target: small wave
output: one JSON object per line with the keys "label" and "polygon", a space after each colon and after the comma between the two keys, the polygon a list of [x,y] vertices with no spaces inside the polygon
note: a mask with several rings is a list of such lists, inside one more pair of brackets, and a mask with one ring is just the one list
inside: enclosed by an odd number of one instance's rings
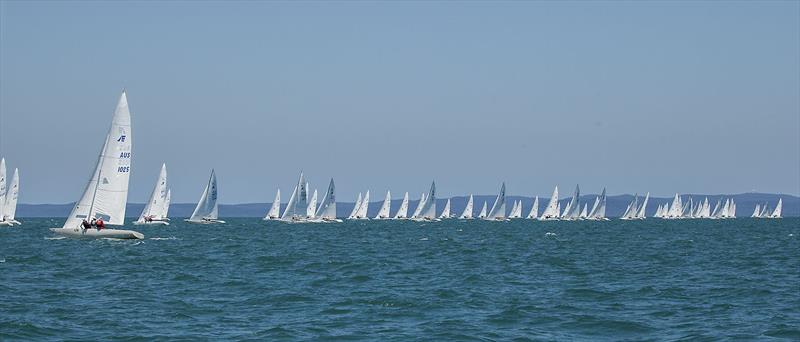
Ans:
{"label": "small wave", "polygon": [[178,238],[173,236],[174,237],[154,237],[148,239],[152,240],[178,240]]}
{"label": "small wave", "polygon": [[55,237],[46,237],[43,239],[48,240],[57,240],[66,239],[66,237],[64,236],[59,236]]}
{"label": "small wave", "polygon": [[545,236],[557,236],[557,234],[552,232],[546,232]]}
{"label": "small wave", "polygon": [[3,257],[1,260],[0,258],[0,263],[5,263],[6,261],[5,257],[4,259]]}
{"label": "small wave", "polygon": [[426,237],[418,239],[421,241],[426,241],[430,240]]}

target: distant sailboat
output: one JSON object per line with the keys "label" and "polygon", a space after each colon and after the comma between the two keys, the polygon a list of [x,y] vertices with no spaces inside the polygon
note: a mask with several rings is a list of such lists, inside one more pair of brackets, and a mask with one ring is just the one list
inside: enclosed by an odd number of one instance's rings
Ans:
{"label": "distant sailboat", "polygon": [[134,222],[135,225],[151,224],[162,225],[169,225],[169,220],[164,212],[168,209],[165,206],[167,194],[167,174],[166,165],[162,164],[159,176],[146,205],[137,221]]}
{"label": "distant sailboat", "polygon": [[769,218],[782,218],[782,198],[779,198],[779,200],[774,210],[770,216],[769,214]]}
{"label": "distant sailboat", "polygon": [[9,222],[5,222],[1,217],[5,210],[4,208],[6,192],[7,192],[7,178],[6,180],[7,174],[6,164],[4,158],[0,158],[0,225],[10,226],[12,224]]}
{"label": "distant sailboat", "polygon": [[263,219],[264,220],[276,220],[280,218],[281,197],[280,190],[281,189],[278,189],[275,197],[267,214]]}
{"label": "distant sailboat", "polygon": [[208,183],[193,213],[190,218],[185,221],[192,223],[207,224],[224,223],[226,222],[218,219],[218,208],[217,197],[218,193],[217,180],[214,169],[212,169]]}
{"label": "distant sailboat", "polygon": [[390,211],[391,199],[391,195],[390,191],[387,191],[387,193],[382,205],[379,210],[378,214],[376,215],[375,219],[390,219]]}
{"label": "distant sailboat", "polygon": [[506,216],[506,187],[504,182],[503,182],[499,193],[490,211],[485,219],[493,221],[503,221],[507,219]]}
{"label": "distant sailboat", "polygon": [[446,219],[451,218],[450,208],[451,206],[451,199],[448,198],[446,202],[445,206],[440,216],[438,217],[441,219]]}
{"label": "distant sailboat", "polygon": [[415,220],[430,221],[436,221],[440,220],[436,218],[436,202],[435,190],[436,192],[435,182],[432,182],[430,189],[426,197],[426,199],[417,217],[415,217]]}
{"label": "distant sailboat", "polygon": [[362,193],[359,192],[358,195],[356,202],[355,201],[353,209],[350,214],[351,215],[348,215],[347,219],[355,219],[356,215],[357,214],[362,202]]}
{"label": "distant sailboat", "polygon": [[314,219],[315,217],[315,213],[316,213],[318,193],[316,189],[315,189],[313,193],[312,197],[307,207],[306,212],[306,218],[309,219]]}
{"label": "distant sailboat", "polygon": [[408,218],[409,196],[408,192],[405,192],[404,196],[399,209],[394,217],[394,219],[406,219]]}
{"label": "distant sailboat", "polygon": [[539,204],[539,200],[538,196],[536,196],[533,203],[531,210],[526,218],[529,219],[537,219],[538,215]]}
{"label": "distant sailboat", "polygon": [[575,220],[579,218],[580,214],[580,189],[577,184],[570,202],[569,203],[562,216],[563,219],[570,220]]}
{"label": "distant sailboat", "polygon": [[606,195],[606,190],[604,187],[600,196],[596,199],[592,209],[589,215],[589,219],[596,220],[609,220],[606,216],[606,204],[607,200]]}
{"label": "distant sailboat", "polygon": [[69,237],[90,238],[144,239],[144,234],[129,230],[107,229],[85,229],[82,225],[85,220],[102,219],[106,225],[124,225],[125,214],[131,165],[131,122],[126,93],[124,90],[116,107],[108,133],[106,137],[94,171],[81,197],[76,203],[72,211],[69,215],[62,228],[49,228],[55,233]]}
{"label": "distant sailboat", "polygon": [[422,192],[420,200],[414,212],[411,217],[413,219],[418,218],[425,204],[426,200],[426,194]]}
{"label": "distant sailboat", "polygon": [[579,216],[580,219],[584,219],[588,218],[588,204],[586,203],[585,202],[582,210]]}
{"label": "distant sailboat", "polygon": [[557,220],[559,217],[560,209],[559,204],[558,191],[558,187],[556,186],[545,209],[542,214],[539,218],[539,220]]}
{"label": "distant sailboat", "polygon": [[463,212],[459,217],[459,219],[472,219],[473,217],[473,196],[471,193],[468,199],[467,204]]}
{"label": "distant sailboat", "polygon": [[682,201],[679,194],[676,193],[671,205],[665,217],[663,218],[674,219],[681,218],[683,215],[683,206]]}
{"label": "distant sailboat", "polygon": [[646,217],[646,210],[649,199],[649,191],[646,195],[644,200],[637,210],[635,217],[637,219],[645,219]]}
{"label": "distant sailboat", "polygon": [[6,190],[4,197],[4,203],[2,207],[0,207],[0,226],[5,225],[11,226],[16,225],[21,225],[21,222],[17,221],[15,217],[19,191],[19,176],[18,169],[15,168],[10,182]]}
{"label": "distant sailboat", "polygon": [[625,220],[629,220],[636,219],[636,216],[638,212],[639,205],[638,192],[634,197],[633,201],[627,206],[625,211],[621,217],[620,218],[620,219]]}
{"label": "distant sailboat", "polygon": [[354,219],[363,220],[367,220],[369,219],[367,215],[370,195],[370,191],[368,190],[365,195],[359,206],[358,210],[353,218]]}
{"label": "distant sailboat", "polygon": [[317,210],[315,215],[317,219],[326,222],[342,222],[342,220],[336,218],[336,205],[335,186],[333,178],[331,178],[327,192],[319,206]]}
{"label": "distant sailboat", "polygon": [[280,220],[284,222],[305,222],[308,214],[308,184],[304,177],[304,173],[301,171],[296,185],[292,193]]}
{"label": "distant sailboat", "polygon": [[487,217],[487,203],[485,200],[484,203],[480,212],[478,216],[479,219],[483,219]]}
{"label": "distant sailboat", "polygon": [[761,206],[760,204],[756,204],[753,212],[751,216],[753,218],[757,218],[761,217],[762,213]]}

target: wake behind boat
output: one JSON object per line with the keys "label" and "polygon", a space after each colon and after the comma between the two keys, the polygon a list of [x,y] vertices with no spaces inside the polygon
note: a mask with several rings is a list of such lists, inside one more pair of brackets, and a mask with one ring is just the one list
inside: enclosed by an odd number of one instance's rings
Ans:
{"label": "wake behind boat", "polygon": [[[143,239],[144,235],[136,231],[116,229],[105,229],[104,225],[124,225],[124,221],[131,164],[131,120],[125,91],[123,91],[116,108],[109,131],[107,135],[93,174],[85,189],[84,193],[71,212],[62,228],[50,228],[54,233],[71,238],[105,238],[128,239]],[[90,225],[96,218],[98,223]]]}

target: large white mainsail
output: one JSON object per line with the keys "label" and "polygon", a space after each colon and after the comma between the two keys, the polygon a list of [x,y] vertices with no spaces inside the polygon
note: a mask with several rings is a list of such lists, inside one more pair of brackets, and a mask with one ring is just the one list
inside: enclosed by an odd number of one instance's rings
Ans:
{"label": "large white mainsail", "polygon": [[450,215],[451,209],[451,199],[448,198],[446,202],[445,206],[439,218],[444,219],[451,218],[451,213]]}
{"label": "large white mainsail", "polygon": [[580,204],[580,190],[579,185],[576,185],[571,201],[569,203],[567,208],[564,213],[562,217],[568,220],[573,220],[579,218],[581,209]]}
{"label": "large white mainsail", "polygon": [[674,198],[665,218],[680,218],[682,215],[682,209],[683,205],[679,194],[676,193]]}
{"label": "large white mainsail", "polygon": [[590,215],[592,219],[599,220],[608,220],[606,217],[606,207],[607,199],[606,190],[607,189],[603,188],[599,200],[597,207]]}
{"label": "large white mainsail", "polygon": [[522,216],[522,204],[521,200],[517,200],[519,201],[514,201],[511,212],[508,218],[511,219],[521,218]]}
{"label": "large white mainsail", "polygon": [[479,213],[478,218],[481,219],[486,218],[487,214],[487,203],[485,200],[484,203],[480,212]]}
{"label": "large white mainsail", "polygon": [[408,218],[408,214],[409,198],[408,192],[405,192],[404,196],[399,209],[394,217],[394,219],[404,219]]}
{"label": "large white mainsail", "polygon": [[421,212],[421,211],[425,204],[426,200],[426,194],[422,192],[421,197],[416,208],[411,217],[412,218],[418,218]]}
{"label": "large white mainsail", "polygon": [[375,218],[376,219],[389,219],[390,217],[391,195],[390,191],[388,190],[385,198],[380,208],[378,213]]}
{"label": "large white mainsail", "polygon": [[547,220],[558,219],[559,215],[558,200],[559,202],[558,193],[558,187],[556,186],[545,209],[542,214],[539,218],[541,220]]}
{"label": "large white mainsail", "polygon": [[368,190],[360,204],[359,208],[354,217],[356,219],[368,219],[368,207],[369,203],[370,191]]}
{"label": "large white mainsail", "polygon": [[580,219],[584,219],[588,218],[588,203],[584,203],[583,209],[582,209],[580,214],[579,217]]}
{"label": "large white mainsail", "polygon": [[10,225],[15,224],[22,224],[15,220],[15,216],[18,198],[19,190],[19,177],[18,170],[19,169],[15,168],[10,182],[8,185],[7,190],[5,194],[5,201],[4,206],[0,212],[0,222],[4,222]]}
{"label": "large white mainsail", "polygon": [[768,216],[771,218],[782,218],[782,198],[779,198],[779,200],[774,210],[771,215]]}
{"label": "large white mainsail", "polygon": [[267,214],[264,218],[264,220],[272,220],[279,219],[280,217],[280,212],[281,200],[280,189],[277,189],[276,195],[273,201]]}
{"label": "large white mainsail", "polygon": [[487,215],[485,219],[490,220],[506,220],[506,187],[504,182],[503,182],[499,193],[491,209]]}
{"label": "large white mainsail", "polygon": [[218,195],[218,188],[215,170],[212,169],[209,180],[193,213],[187,221],[194,223],[224,223],[224,221],[218,220],[218,205],[217,201]]}
{"label": "large white mainsail", "polygon": [[313,193],[312,197],[307,207],[306,212],[306,218],[314,218],[315,216],[317,205],[317,195],[318,197],[317,189],[315,189]]}
{"label": "large white mainsail", "polygon": [[459,219],[472,219],[473,217],[473,203],[474,199],[472,194],[471,193],[468,199],[467,204],[463,212],[459,217]]}
{"label": "large white mainsail", "polygon": [[432,183],[424,204],[417,218],[423,220],[432,220],[436,219],[436,205],[435,200],[436,202],[435,190],[436,192],[435,182]]}
{"label": "large white mainsail", "polygon": [[354,206],[349,216],[348,215],[348,219],[353,219],[356,217],[356,213],[357,214],[362,202],[362,193],[359,192],[358,195],[356,202],[355,201]]}
{"label": "large white mainsail", "polygon": [[294,221],[306,219],[308,204],[307,206],[308,196],[307,189],[308,185],[304,177],[304,173],[301,171],[299,176],[297,185],[296,185],[284,212],[280,219],[287,221]]}
{"label": "large white mainsail", "polygon": [[753,212],[751,216],[753,218],[757,218],[761,216],[761,208],[760,204],[756,204]]}
{"label": "large white mainsail", "polygon": [[161,168],[155,185],[150,195],[149,200],[135,224],[155,223],[162,224],[167,224],[167,218],[164,212],[165,210],[164,202],[166,201],[167,189],[167,175],[166,164],[164,163]]}
{"label": "large white mainsail", "polygon": [[637,208],[637,212],[635,216],[636,219],[645,219],[646,217],[646,210],[649,199],[649,192],[647,192],[644,200],[639,208]]}
{"label": "large white mainsail", "polygon": [[538,216],[539,200],[538,196],[536,196],[533,203],[531,210],[526,218],[529,219],[537,219]]}
{"label": "large white mainsail", "polygon": [[124,221],[131,165],[131,121],[126,92],[123,91],[115,109],[110,128],[104,142],[94,171],[82,195],[69,215],[62,228],[50,228],[56,233],[72,237],[85,237],[100,238],[104,237],[119,238],[144,238],[141,233],[128,230],[104,229],[91,230],[81,228],[82,221],[94,218],[103,219],[107,225],[123,225]]}
{"label": "large white mainsail", "polygon": [[316,217],[324,221],[335,221],[340,222],[336,218],[336,207],[335,186],[333,178],[331,178],[328,189],[316,213]]}

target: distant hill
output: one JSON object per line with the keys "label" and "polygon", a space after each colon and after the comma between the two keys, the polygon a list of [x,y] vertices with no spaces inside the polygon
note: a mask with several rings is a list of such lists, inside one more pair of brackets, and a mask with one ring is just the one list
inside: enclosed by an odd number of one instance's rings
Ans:
{"label": "distant hill", "polygon": [[[684,199],[690,196],[696,200],[702,200],[707,196],[712,206],[721,198],[733,198],[737,204],[737,217],[749,217],[753,211],[756,204],[767,203],[773,209],[779,198],[783,198],[783,215],[788,217],[793,216],[800,216],[800,197],[788,195],[753,193],[731,195],[712,195],[690,194],[681,195]],[[74,204],[18,204],[17,217],[67,217]],[[249,203],[247,204],[222,204],[219,209],[221,217],[264,217],[271,203]],[[632,201],[634,195],[623,195],[609,196],[607,200],[607,216],[612,217],[621,216],[628,204]],[[190,216],[196,204],[175,203],[170,206],[170,217],[186,217]],[[474,200],[474,215],[478,214],[485,201],[490,208],[496,195],[475,195]],[[466,205],[468,196],[451,197],[451,212],[455,215],[459,215]],[[533,201],[532,197],[512,196],[507,196],[509,203],[506,208],[510,211],[511,201],[522,200],[523,204],[523,216],[527,215],[531,208]],[[651,198],[647,210],[647,217],[652,216],[659,204],[671,202],[672,198]],[[354,203],[350,202],[337,202],[337,213],[339,217],[347,217],[352,210]],[[126,212],[130,217],[137,217],[143,209],[144,204],[129,203]],[[369,217],[376,216],[382,201],[369,202]],[[581,203],[588,203],[590,207],[597,194],[580,196]],[[399,207],[401,200],[396,198],[392,203],[392,216]],[[437,211],[442,212],[446,199],[437,199]],[[418,200],[411,200],[409,207],[409,216],[418,205]],[[543,210],[549,199],[540,197],[539,213]],[[571,198],[568,197],[560,200],[563,209]]]}

